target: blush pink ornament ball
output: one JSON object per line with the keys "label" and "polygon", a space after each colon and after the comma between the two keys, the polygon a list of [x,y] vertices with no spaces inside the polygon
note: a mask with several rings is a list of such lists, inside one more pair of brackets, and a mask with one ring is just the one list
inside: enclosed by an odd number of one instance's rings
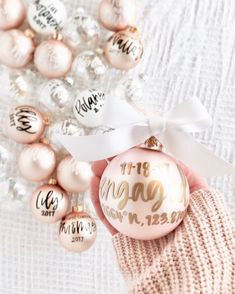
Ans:
{"label": "blush pink ornament ball", "polygon": [[100,2],[99,11],[99,18],[103,26],[107,29],[113,31],[119,31],[125,29],[129,26],[134,26],[136,21],[137,9],[135,0],[115,0],[117,1],[109,0],[104,0]]}
{"label": "blush pink ornament ball", "polygon": [[59,229],[59,241],[62,246],[69,251],[79,253],[88,250],[94,243],[96,239],[97,233],[97,228],[96,224],[94,220],[90,215],[83,211],[73,211],[66,216],[61,222]]}
{"label": "blush pink ornament ball", "polygon": [[34,49],[35,49],[33,41],[31,37],[25,34],[19,30],[14,29],[12,30],[11,30],[0,33],[0,63],[9,67],[19,69],[26,66],[31,60],[33,55]]}
{"label": "blush pink ornament ball", "polygon": [[109,163],[102,176],[100,184],[100,192],[99,196],[101,207],[107,219],[114,228],[125,235],[136,239],[145,240],[156,239],[166,235],[177,227],[184,217],[189,201],[189,188],[186,178],[178,165],[167,155],[161,152],[148,149],[138,148],[134,148],[116,157]]}
{"label": "blush pink ornament ball", "polygon": [[24,5],[22,1],[20,0],[1,0],[0,3],[0,30],[7,30],[19,27],[23,22],[26,14]]}
{"label": "blush pink ornament ball", "polygon": [[29,145],[24,148],[20,154],[18,162],[19,170],[23,177],[30,181],[36,181],[34,182],[43,181],[48,179],[54,170],[56,166],[56,158],[55,153],[49,145],[41,143],[35,143]]}
{"label": "blush pink ornament ball", "polygon": [[60,187],[56,185],[48,184],[49,185],[44,185],[40,187],[35,190],[32,196],[31,203],[31,208],[32,212],[36,218],[40,221],[44,223],[55,223],[63,218],[66,214],[68,210],[70,202],[68,196],[65,191],[60,188]]}
{"label": "blush pink ornament ball", "polygon": [[48,40],[43,42],[36,48],[34,56],[34,62],[36,67],[40,73],[44,76],[48,78],[57,78],[64,77],[69,71],[71,67],[72,63],[72,54],[69,48],[62,42],[58,40]]}
{"label": "blush pink ornament ball", "polygon": [[7,118],[6,123],[6,132],[8,137],[12,139],[16,142],[22,144],[27,144],[32,143],[36,141],[41,137],[43,133],[45,128],[44,119],[42,115],[38,110],[31,106],[24,105],[18,106],[11,110]]}
{"label": "blush pink ornament ball", "polygon": [[143,46],[141,42],[140,37],[136,29],[132,27],[119,32],[114,33],[108,40],[104,48],[104,53],[107,60],[113,67],[122,70],[128,70],[136,66],[140,61],[142,57],[143,53]]}
{"label": "blush pink ornament ball", "polygon": [[67,191],[73,193],[78,193],[86,191],[89,187],[90,182],[92,175],[91,167],[89,163],[85,162],[82,162],[78,161],[70,156],[67,156],[60,162],[57,168],[57,179],[60,186]]}

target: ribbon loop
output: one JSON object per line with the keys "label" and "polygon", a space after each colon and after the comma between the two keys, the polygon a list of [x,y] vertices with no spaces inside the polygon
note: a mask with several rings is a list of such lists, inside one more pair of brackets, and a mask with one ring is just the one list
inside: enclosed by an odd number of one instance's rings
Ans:
{"label": "ribbon loop", "polygon": [[235,167],[216,156],[193,138],[189,133],[202,132],[211,125],[212,120],[206,109],[197,98],[192,98],[178,105],[167,113],[162,117],[147,117],[139,113],[125,101],[115,99],[107,101],[104,118],[104,125],[114,127],[114,130],[104,134],[80,137],[76,136],[58,135],[58,139],[64,146],[76,159],[84,161],[94,161],[108,158],[119,154],[135,146],[142,144],[150,137],[156,135],[167,151],[183,161],[193,169],[202,175],[207,177],[231,173],[235,174]]}
{"label": "ribbon loop", "polygon": [[148,125],[150,134],[153,135],[158,135],[160,133],[164,133],[166,129],[166,121],[165,117],[150,117],[148,120]]}

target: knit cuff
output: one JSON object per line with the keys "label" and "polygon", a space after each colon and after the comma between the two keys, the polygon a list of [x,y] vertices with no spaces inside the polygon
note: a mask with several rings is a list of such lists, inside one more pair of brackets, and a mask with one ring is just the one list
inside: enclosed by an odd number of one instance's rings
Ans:
{"label": "knit cuff", "polygon": [[[232,288],[234,285],[234,275],[232,266],[233,246],[233,229],[231,219],[224,204],[221,194],[214,190],[198,190],[191,194],[191,199],[187,214],[181,224],[171,233],[164,237],[157,240],[146,241],[136,240],[118,233],[113,236],[113,243],[120,268],[129,286],[133,293],[172,293],[175,291],[181,293],[192,293],[196,288],[200,292],[203,288],[205,293],[233,293]],[[226,275],[223,273],[226,268]]]}

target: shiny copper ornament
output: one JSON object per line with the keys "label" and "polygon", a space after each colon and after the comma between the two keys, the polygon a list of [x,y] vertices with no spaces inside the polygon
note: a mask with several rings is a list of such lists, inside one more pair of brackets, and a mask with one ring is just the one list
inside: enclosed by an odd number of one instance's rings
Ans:
{"label": "shiny copper ornament", "polygon": [[35,48],[34,43],[32,39],[32,35],[27,33],[29,32],[28,30],[25,34],[21,31],[16,29],[11,30],[0,33],[0,63],[9,67],[18,69],[25,67],[32,59],[33,53]]}
{"label": "shiny copper ornament", "polygon": [[189,202],[189,189],[187,180],[181,169],[173,159],[165,153],[154,150],[156,142],[152,137],[143,148],[133,148],[117,156],[109,163],[102,176],[100,184],[99,196],[101,207],[107,219],[114,228],[123,234],[132,238],[144,240],[156,239],[166,235],[177,227],[183,219]]}
{"label": "shiny copper ornament", "polygon": [[12,139],[16,142],[22,144],[27,144],[32,143],[40,139],[45,129],[45,122],[43,117],[41,113],[35,108],[31,106],[26,105],[22,105],[16,107],[10,111],[6,121],[6,133],[8,137]]}
{"label": "shiny copper ornament", "polygon": [[48,144],[39,143],[35,143],[27,146],[21,152],[18,160],[18,164],[20,172],[24,178],[28,180],[37,182],[38,181],[43,181],[48,179],[54,170],[56,166],[56,158],[55,153],[52,149]]}
{"label": "shiny copper ornament", "polygon": [[62,246],[69,251],[75,252],[79,253],[85,251],[91,247],[94,243],[96,239],[97,231],[97,227],[95,221],[85,212],[80,210],[74,211],[68,214],[61,222],[59,228],[59,240]]}
{"label": "shiny copper ornament", "polygon": [[31,203],[31,208],[32,212],[37,219],[42,222],[51,224],[56,222],[63,218],[66,214],[68,210],[70,201],[68,196],[66,192],[57,185],[52,184],[48,184],[40,187],[35,190],[32,196]]}
{"label": "shiny copper ornament", "polygon": [[7,30],[19,27],[23,22],[25,18],[25,8],[23,2],[20,0],[0,0],[0,30]]}
{"label": "shiny copper ornament", "polygon": [[104,48],[105,57],[110,64],[114,67],[121,70],[128,70],[136,66],[140,61],[143,54],[143,46],[141,42],[140,37],[136,28],[130,27],[128,29],[118,32],[114,33],[108,40]]}

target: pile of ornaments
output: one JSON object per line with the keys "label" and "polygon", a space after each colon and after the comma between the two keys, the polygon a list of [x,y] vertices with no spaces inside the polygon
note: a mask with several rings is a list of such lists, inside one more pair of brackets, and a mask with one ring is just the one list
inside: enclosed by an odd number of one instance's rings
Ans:
{"label": "pile of ornaments", "polygon": [[[99,26],[98,22],[86,15],[84,11],[80,9],[75,16],[66,23],[67,18],[66,7],[60,0],[36,0],[30,4],[27,10],[27,12],[21,0],[2,0],[0,3],[0,30],[2,30],[0,37],[0,63],[9,67],[18,69],[23,68],[29,64],[32,60],[35,67],[44,77],[51,78],[58,78],[65,77],[72,70],[79,68],[82,59],[76,60],[76,54],[81,48],[81,39],[86,43],[92,42],[97,45],[99,33]],[[143,51],[143,47],[140,40],[138,31],[133,25],[135,21],[136,13],[135,1],[133,0],[127,2],[123,1],[103,0],[100,5],[99,12],[100,20],[104,27],[115,32],[103,45],[105,58],[113,67],[124,70],[132,68],[140,61]],[[103,73],[104,67],[100,59],[96,59],[90,66],[93,67],[95,72],[98,76]],[[27,18],[27,22],[26,27],[23,32],[20,28]],[[36,34],[47,38],[42,41],[36,39]]]}
{"label": "pile of ornaments", "polygon": [[[31,208],[35,217],[45,223],[56,223],[60,220],[59,231],[59,238],[61,245],[73,252],[80,252],[89,248],[95,241],[97,228],[93,217],[85,211],[83,195],[88,190],[92,174],[90,164],[86,162],[80,162],[61,151],[61,147],[54,143],[52,133],[56,130],[55,120],[59,118],[59,127],[63,134],[82,135],[109,131],[109,128],[101,126],[102,120],[102,111],[105,101],[105,95],[102,90],[90,89],[83,89],[87,82],[98,82],[105,74],[108,67],[106,62],[115,68],[123,70],[131,69],[139,63],[143,53],[143,49],[138,31],[134,26],[136,19],[136,4],[134,0],[126,1],[117,1],[107,0],[101,1],[99,8],[99,19],[104,28],[114,32],[107,41],[102,39],[99,22],[80,8],[68,19],[65,5],[60,0],[36,0],[30,3],[27,8],[21,0],[0,0],[0,64],[5,72],[10,68],[9,83],[3,85],[9,88],[6,95],[15,98],[10,102],[11,108],[4,124],[4,133],[11,140],[24,146],[18,156],[18,166],[21,176],[30,182],[41,183],[32,194],[31,201]],[[26,191],[11,177],[9,183],[9,190],[18,195],[23,195]],[[0,163],[5,165],[9,155],[7,147],[0,150]],[[18,104],[19,97],[32,103]],[[50,118],[42,113],[45,109],[51,118],[54,125],[50,125]],[[43,111],[39,110],[39,106],[43,106]],[[77,92],[73,100],[75,90]]]}

